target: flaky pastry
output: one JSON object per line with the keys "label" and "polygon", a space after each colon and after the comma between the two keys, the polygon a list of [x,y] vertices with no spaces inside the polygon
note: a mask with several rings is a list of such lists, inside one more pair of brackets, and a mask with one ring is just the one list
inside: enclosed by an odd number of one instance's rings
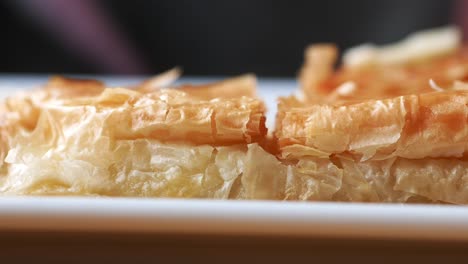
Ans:
{"label": "flaky pastry", "polygon": [[461,204],[468,203],[468,88],[465,83],[468,78],[468,50],[461,45],[459,29],[450,27],[413,34],[401,42],[381,47],[367,45],[352,49],[345,54],[342,65],[335,71],[334,66],[337,59],[337,48],[332,44],[313,45],[307,49],[300,77],[303,98],[287,97],[279,99],[275,132],[281,161],[298,165],[305,162],[326,163],[336,165],[336,170],[327,172],[329,176],[336,175],[335,171],[340,171],[341,176],[340,185],[328,200],[350,201],[421,202],[441,202]]}
{"label": "flaky pastry", "polygon": [[[24,93],[6,100],[1,115],[8,120],[9,128],[2,131],[4,161],[0,178],[0,192],[4,195],[68,195],[209,198],[226,199],[303,199],[324,200],[335,193],[340,183],[341,172],[330,162],[306,162],[301,166],[294,166],[282,163],[273,155],[265,151],[259,144],[265,137],[266,133],[263,103],[259,99],[238,95],[227,98],[210,98],[219,91],[212,91],[217,85],[208,86],[209,94],[205,96],[176,89],[149,89],[139,92],[138,87],[122,88],[106,88],[102,83],[94,81],[77,81],[56,77],[40,89]],[[241,93],[254,94],[251,75],[234,80],[246,84]],[[324,171],[334,171],[333,175],[323,175]]]}
{"label": "flaky pastry", "polygon": [[462,46],[460,30],[453,27],[449,27],[414,34],[407,39],[398,43],[381,47],[365,45],[353,48],[346,52],[343,57],[344,64],[335,71],[334,66],[337,59],[337,48],[332,44],[318,44],[312,45],[306,50],[305,62],[300,75],[301,86],[307,100],[311,102],[330,102],[369,99],[383,99],[403,95],[407,95],[433,91],[428,81],[431,79],[443,87],[451,87],[454,80],[468,81],[468,48]]}

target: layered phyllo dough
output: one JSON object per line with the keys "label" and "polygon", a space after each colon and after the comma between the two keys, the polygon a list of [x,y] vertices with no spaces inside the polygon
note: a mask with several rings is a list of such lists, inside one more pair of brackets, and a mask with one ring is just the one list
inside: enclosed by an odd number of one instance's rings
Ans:
{"label": "layered phyllo dough", "polygon": [[466,48],[461,46],[459,32],[454,27],[416,33],[398,43],[382,47],[367,45],[353,49],[344,55],[342,64],[336,71],[333,66],[337,58],[335,46],[327,44],[313,45],[306,52],[306,61],[301,73],[302,97],[279,98],[279,102],[275,134],[278,144],[280,158],[285,162],[300,164],[307,161],[327,163],[341,172],[342,178],[330,200],[392,202],[425,201],[429,202],[468,203],[468,87],[465,82],[468,77],[468,58]]}
{"label": "layered phyllo dough", "polygon": [[267,130],[265,126],[265,104],[255,96],[256,78],[250,74],[207,85],[170,84],[177,76],[174,70],[136,85],[108,88],[104,83],[93,80],[78,80],[54,77],[41,88],[8,98],[2,104],[1,142],[2,166],[0,181],[0,192],[4,195],[69,195],[241,199],[319,199],[318,193],[332,192],[327,182],[310,176],[335,169],[319,163],[320,171],[315,169],[313,164],[305,163],[303,167],[292,166],[279,161],[275,155],[265,151],[273,141],[267,137]]}

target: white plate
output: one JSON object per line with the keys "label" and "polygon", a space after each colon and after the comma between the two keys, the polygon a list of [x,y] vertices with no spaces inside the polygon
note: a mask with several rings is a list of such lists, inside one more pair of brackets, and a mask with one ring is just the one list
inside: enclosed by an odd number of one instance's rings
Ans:
{"label": "white plate", "polygon": [[[336,203],[292,202],[247,201],[223,201],[168,199],[87,198],[79,197],[1,197],[0,202],[0,230],[8,230],[102,231],[191,233],[202,234],[273,235],[349,237],[364,238],[379,238],[457,240],[468,240],[468,208],[460,206],[436,205],[363,204]],[[260,95],[267,100],[270,112],[268,116],[270,127],[274,119],[275,105],[275,98],[279,95],[291,94],[296,85],[292,80],[265,80],[259,82]],[[0,80],[1,95],[5,95],[19,89],[35,86],[45,80],[45,76],[23,76],[1,75]],[[128,83],[134,82],[136,78],[106,78],[111,84]],[[197,82],[202,79],[190,79]]]}

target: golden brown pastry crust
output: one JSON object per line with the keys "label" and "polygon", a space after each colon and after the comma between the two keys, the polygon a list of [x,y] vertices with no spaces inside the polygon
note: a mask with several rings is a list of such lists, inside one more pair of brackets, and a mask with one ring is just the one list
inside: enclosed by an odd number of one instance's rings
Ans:
{"label": "golden brown pastry crust", "polygon": [[194,97],[207,100],[217,98],[229,99],[232,98],[238,98],[244,96],[254,98],[256,97],[256,90],[255,88],[257,84],[256,77],[251,74],[246,74],[234,78],[230,78],[225,80],[213,83],[201,85],[195,85],[185,84],[174,88],[189,94]]}
{"label": "golden brown pastry crust", "polygon": [[221,145],[243,143],[249,143],[257,141],[266,135],[264,112],[264,104],[259,100],[245,97],[221,100],[215,99],[207,101],[196,99],[186,93],[174,90],[159,90],[151,93],[143,94],[126,89],[116,88],[106,90],[98,97],[67,100],[62,100],[58,106],[52,104],[44,107],[43,111],[51,111],[64,126],[67,119],[74,120],[87,115],[89,113],[105,113],[109,115],[104,124],[112,128],[114,136],[119,139],[149,138],[164,141],[180,141],[195,144],[216,144]]}
{"label": "golden brown pastry crust", "polygon": [[[255,78],[249,75],[236,79],[228,80],[224,83],[216,83],[211,86],[201,87],[202,92],[193,87],[189,88],[190,92],[171,89],[158,89],[143,92],[133,89],[118,88],[114,89],[105,88],[103,83],[93,80],[70,79],[56,76],[51,78],[48,83],[41,88],[6,99],[1,106],[4,127],[8,130],[22,128],[30,131],[34,129],[42,111],[52,111],[58,116],[63,110],[63,115],[73,119],[73,115],[81,115],[85,108],[95,108],[97,112],[107,111],[112,113],[109,122],[121,122],[114,124],[117,137],[128,138],[148,137],[164,141],[186,141],[196,144],[235,144],[245,142],[249,143],[261,140],[266,135],[265,119],[264,115],[265,109],[264,104],[260,100],[243,96],[247,94],[253,94],[255,90]],[[235,87],[234,84],[240,84],[240,94],[230,99],[217,99],[213,97]],[[214,92],[215,88],[220,88],[220,92]]]}
{"label": "golden brown pastry crust", "polygon": [[[432,79],[438,84],[443,87],[451,87],[455,80],[464,81],[468,81],[468,48],[464,47],[452,54],[421,63],[404,65],[376,65],[354,68],[341,67],[333,73],[333,66],[334,62],[328,62],[328,70],[317,71],[306,64],[303,68],[301,76],[301,85],[306,98],[311,102],[320,102],[327,101],[331,102],[340,101],[374,99],[383,99],[403,95],[407,95],[434,91],[429,84],[429,80]],[[336,89],[346,82],[352,82],[356,87],[351,93],[343,95],[336,94]],[[323,47],[312,47],[308,49],[318,49]]]}
{"label": "golden brown pastry crust", "polygon": [[256,96],[256,87],[257,83],[255,75],[251,74],[247,74],[231,78],[225,79],[221,81],[205,84],[188,84],[174,85],[173,82],[181,75],[181,69],[175,68],[151,78],[132,88],[137,90],[138,92],[149,93],[165,88],[170,88],[179,90],[184,92],[195,98],[202,100],[208,100],[218,98],[238,98],[243,96],[255,98]]}
{"label": "golden brown pastry crust", "polygon": [[[308,155],[329,156],[334,154],[347,153],[354,155],[363,160],[372,159],[382,159],[394,157],[400,157],[417,159],[427,157],[461,157],[468,150],[468,91],[443,91],[404,96],[381,100],[369,100],[358,103],[333,104],[317,104],[309,105],[293,99],[280,99],[280,103],[277,123],[279,124],[275,134],[284,157],[300,157],[307,154],[307,149],[311,149]],[[294,145],[305,146],[300,153]]]}
{"label": "golden brown pastry crust", "polygon": [[[334,72],[334,66],[337,56],[336,46],[329,44],[320,44],[309,47],[306,52],[306,60],[301,73],[301,87],[305,96],[303,100],[292,98],[280,98],[278,107],[276,135],[283,157],[299,158],[305,155],[324,157],[335,155],[351,155],[358,160],[376,159],[380,160],[395,157],[418,159],[428,157],[462,157],[468,148],[467,124],[468,120],[467,96],[466,87],[460,84],[468,78],[468,49],[460,44],[460,32],[455,28],[444,28],[414,34],[403,41],[380,49],[374,46],[364,45],[345,55],[343,64]],[[436,86],[450,88],[445,90]]]}
{"label": "golden brown pastry crust", "polygon": [[173,84],[182,74],[182,71],[178,66],[167,71],[152,77],[134,86],[128,88],[130,88],[135,89],[140,92],[143,93],[147,93],[152,92],[159,89],[166,88]]}

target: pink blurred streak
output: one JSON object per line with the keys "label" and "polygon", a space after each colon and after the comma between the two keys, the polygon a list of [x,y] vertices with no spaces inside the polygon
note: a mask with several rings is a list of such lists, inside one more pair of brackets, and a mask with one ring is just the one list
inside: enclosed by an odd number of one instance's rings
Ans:
{"label": "pink blurred streak", "polygon": [[90,62],[95,65],[102,71],[119,74],[128,74],[143,73],[147,71],[142,58],[134,48],[118,29],[106,12],[98,6],[99,1],[87,0],[76,0],[72,1],[62,0],[20,0],[12,2],[26,11],[47,31],[61,41],[63,45],[76,54],[83,57],[83,60]]}
{"label": "pink blurred streak", "polygon": [[464,39],[464,41],[468,41],[468,0],[457,0],[455,3],[454,15],[455,23],[459,26],[461,27],[463,33]]}

